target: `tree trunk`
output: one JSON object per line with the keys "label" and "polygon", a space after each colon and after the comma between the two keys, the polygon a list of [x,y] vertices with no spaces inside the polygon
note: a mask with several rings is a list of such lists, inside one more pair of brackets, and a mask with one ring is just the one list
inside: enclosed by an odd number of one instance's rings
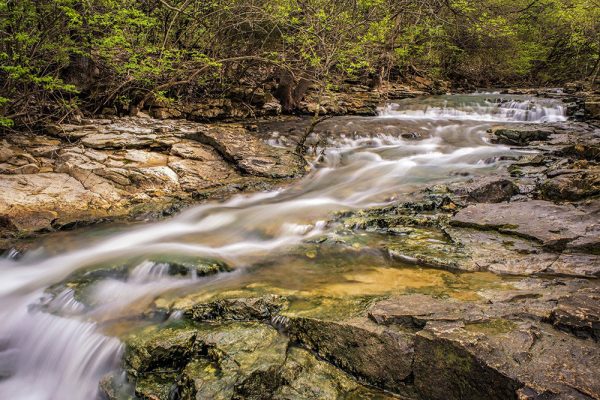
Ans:
{"label": "tree trunk", "polygon": [[274,96],[280,101],[283,111],[287,113],[290,113],[295,111],[302,100],[307,91],[310,86],[310,80],[301,77],[297,82],[289,71],[281,71],[277,89]]}

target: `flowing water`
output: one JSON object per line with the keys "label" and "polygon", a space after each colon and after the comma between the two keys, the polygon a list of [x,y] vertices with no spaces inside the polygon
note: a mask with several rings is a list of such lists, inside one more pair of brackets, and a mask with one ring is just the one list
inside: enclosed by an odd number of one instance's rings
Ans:
{"label": "flowing water", "polygon": [[[402,101],[382,107],[379,118],[340,117],[327,122],[334,133],[329,135],[309,175],[284,190],[235,197],[223,203],[207,203],[189,209],[168,220],[136,226],[74,233],[59,238],[59,243],[17,257],[12,252],[0,260],[0,399],[94,399],[98,394],[98,382],[103,374],[118,367],[123,348],[118,336],[133,329],[150,306],[183,307],[184,303],[226,294],[281,293],[295,297],[292,307],[295,312],[346,313],[362,307],[363,299],[414,290],[468,297],[477,289],[503,284],[500,279],[489,274],[454,274],[444,271],[399,265],[370,250],[382,238],[364,233],[338,239],[342,248],[315,245],[315,239],[334,235],[329,221],[333,212],[381,205],[397,199],[410,199],[421,187],[492,173],[502,166],[502,158],[517,155],[515,150],[486,141],[485,132],[495,123],[537,123],[565,121],[563,106],[557,100],[481,94],[468,96],[446,96]],[[203,278],[193,274],[172,274],[169,259],[209,257],[226,261],[236,271]],[[81,289],[71,285],[55,286],[69,276],[100,265],[129,265],[116,274],[97,275]],[[277,146],[285,140],[274,131],[267,141]]]}

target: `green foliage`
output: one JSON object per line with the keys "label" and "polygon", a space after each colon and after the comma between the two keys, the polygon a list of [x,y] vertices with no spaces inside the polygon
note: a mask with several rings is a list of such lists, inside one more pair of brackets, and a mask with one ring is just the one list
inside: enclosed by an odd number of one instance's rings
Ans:
{"label": "green foliage", "polygon": [[517,83],[543,84],[590,78],[597,76],[600,57],[600,8],[596,0],[197,0],[140,1],[136,0],[0,0],[0,126],[25,123],[32,124],[76,114],[78,106],[93,113],[105,106],[115,106],[123,111],[150,100],[161,102],[200,97],[207,93],[224,93],[233,86],[259,86],[278,81],[284,70],[296,81],[303,79],[331,91],[346,80],[367,82],[373,79],[404,79],[416,74],[463,83],[494,85]]}

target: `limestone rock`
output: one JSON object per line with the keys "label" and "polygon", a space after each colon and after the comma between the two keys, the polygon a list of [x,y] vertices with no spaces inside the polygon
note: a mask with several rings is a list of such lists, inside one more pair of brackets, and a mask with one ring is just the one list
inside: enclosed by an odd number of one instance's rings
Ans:
{"label": "limestone rock", "polygon": [[268,321],[280,311],[285,305],[285,300],[279,296],[271,295],[255,298],[238,298],[217,300],[213,302],[196,304],[184,311],[185,315],[190,319],[197,321],[203,321],[214,320],[221,321],[225,320],[248,321]]}
{"label": "limestone rock", "polygon": [[512,234],[536,240],[549,248],[564,248],[568,243],[586,235],[588,230],[594,225],[595,221],[589,219],[588,215],[572,206],[566,205],[556,205],[546,201],[536,200],[525,202],[517,202],[505,204],[478,204],[469,206],[455,215],[451,222],[455,226],[473,227],[480,229],[490,229],[505,233]]}
{"label": "limestone rock", "polygon": [[544,128],[537,126],[531,126],[523,125],[525,126],[511,127],[497,127],[492,129],[491,132],[493,139],[496,143],[519,146],[524,146],[534,141],[540,141],[547,140],[553,132],[553,130],[548,128]]}
{"label": "limestone rock", "polygon": [[541,183],[540,187],[540,191],[544,199],[551,200],[570,200],[574,201],[600,194],[600,168],[580,171],[574,171],[571,173],[567,173],[552,177]]}
{"label": "limestone rock", "polygon": [[514,182],[508,179],[500,177],[495,178],[483,178],[470,183],[457,185],[457,188],[453,190],[454,194],[463,196],[470,201],[484,203],[497,203],[507,201],[513,196],[519,193],[519,188]]}
{"label": "limestone rock", "polygon": [[238,126],[232,125],[197,132],[198,140],[215,148],[223,158],[233,163],[243,172],[252,175],[274,178],[287,178],[297,176],[303,173],[304,162],[300,157],[285,149],[271,147],[249,134],[247,130]]}
{"label": "limestone rock", "polygon": [[600,342],[600,292],[595,290],[588,290],[586,291],[581,291],[560,299],[557,306],[552,313],[551,320],[554,326],[560,329],[574,334],[579,337],[590,338]]}
{"label": "limestone rock", "polygon": [[110,204],[104,199],[86,190],[80,182],[67,174],[53,173],[42,173],[27,175],[5,175],[0,180],[0,225],[15,233],[29,233],[67,224],[76,221],[92,220],[106,216]]}
{"label": "limestone rock", "polygon": [[[278,183],[274,180],[299,176],[305,172],[305,160],[284,149],[269,146],[241,126],[223,125],[208,126],[188,121],[164,121],[147,118],[128,117],[111,120],[82,120],[80,125],[72,124],[49,125],[46,130],[49,136],[18,133],[0,140],[0,237],[4,239],[53,229],[78,223],[90,223],[108,218],[130,218],[177,208],[196,200],[207,198],[223,198],[243,190],[266,189]],[[198,140],[211,136],[211,140]]]}
{"label": "limestone rock", "polygon": [[359,377],[373,385],[396,392],[401,393],[407,390],[406,384],[411,374],[412,354],[412,338],[401,333],[379,327],[365,319],[343,322],[326,321],[309,318],[290,318],[289,334],[295,340],[348,373]]}

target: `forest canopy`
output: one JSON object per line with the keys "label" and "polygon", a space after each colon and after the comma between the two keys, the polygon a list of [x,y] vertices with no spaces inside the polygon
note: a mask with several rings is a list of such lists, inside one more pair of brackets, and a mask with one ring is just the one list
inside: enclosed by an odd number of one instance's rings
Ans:
{"label": "forest canopy", "polygon": [[448,82],[457,87],[520,85],[550,85],[579,80],[595,82],[600,66],[600,5],[598,0],[187,0],[0,0],[0,126],[22,125],[33,126],[45,120],[63,119],[82,110],[93,113],[109,105],[124,109],[141,106],[151,98],[166,101],[225,95],[237,88],[270,85],[286,111],[293,111],[299,99],[309,86],[316,85],[328,90],[343,82],[359,82],[376,86],[386,80],[401,81],[415,75]]}

